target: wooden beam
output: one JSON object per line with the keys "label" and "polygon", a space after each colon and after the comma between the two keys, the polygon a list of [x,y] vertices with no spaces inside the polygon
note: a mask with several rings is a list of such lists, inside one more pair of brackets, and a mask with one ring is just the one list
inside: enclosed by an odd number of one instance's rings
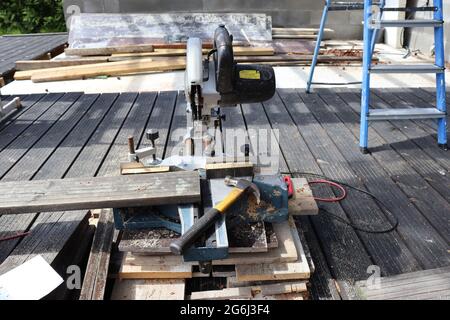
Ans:
{"label": "wooden beam", "polygon": [[289,199],[289,214],[294,216],[301,215],[317,215],[319,211],[316,200],[315,200],[311,189],[308,182],[305,178],[291,178],[294,186],[294,194],[292,198],[293,199]]}
{"label": "wooden beam", "polygon": [[154,49],[152,45],[129,45],[125,46],[116,46],[112,47],[94,48],[66,48],[65,51],[66,55],[85,56],[94,56],[109,55],[117,53],[135,53],[148,52],[152,52]]}
{"label": "wooden beam", "polygon": [[[273,27],[272,29],[272,33],[276,33],[281,34],[279,33],[299,34],[317,34],[319,30],[318,28],[281,28]],[[324,28],[324,32],[329,32],[333,33],[335,31],[332,29],[328,28]]]}
{"label": "wooden beam", "polygon": [[[164,57],[173,56],[186,56],[186,49],[155,49],[155,52],[135,53],[112,54],[112,58],[116,58],[133,57],[157,57],[166,56]],[[233,52],[235,56],[269,56],[274,55],[274,47],[233,47]],[[209,49],[203,49],[203,54],[207,54],[209,51]]]}
{"label": "wooden beam", "polygon": [[208,291],[192,292],[190,299],[193,300],[211,300],[234,299],[251,299],[255,296],[266,297],[271,297],[275,295],[282,294],[300,293],[307,291],[307,287],[305,282],[297,282],[293,283],[284,283],[263,285],[259,285],[244,287],[227,288],[222,290],[214,290]]}
{"label": "wooden beam", "polygon": [[109,57],[89,57],[89,59],[82,59],[60,60],[34,60],[16,61],[15,69],[19,71],[25,71],[43,69],[60,67],[73,66],[101,63],[105,62],[109,62]]}
{"label": "wooden beam", "polygon": [[50,74],[48,71],[42,72],[34,72],[31,79],[34,82],[61,81],[66,80],[73,80],[97,77],[98,76],[115,76],[126,75],[135,73],[154,72],[159,72],[177,70],[184,70],[186,65],[186,60],[182,59],[166,61],[152,61],[152,59],[144,59],[129,61],[117,62],[113,62],[106,64],[96,64],[83,66],[54,68]]}
{"label": "wooden beam", "polygon": [[169,280],[117,280],[115,283],[111,298],[113,300],[184,300],[185,294],[185,281],[178,279],[171,279]]}
{"label": "wooden beam", "polygon": [[104,296],[108,272],[111,250],[115,227],[114,229],[113,213],[111,209],[104,209],[100,211],[100,216],[95,233],[91,249],[80,295],[80,300],[103,300]]}
{"label": "wooden beam", "polygon": [[198,172],[181,172],[157,173],[150,175],[125,175],[109,177],[83,178],[77,178],[53,180],[20,181],[0,183],[0,214],[7,214],[64,211],[88,209],[131,207],[170,204],[200,202],[200,185]]}
{"label": "wooden beam", "polygon": [[162,265],[146,265],[144,266],[131,264],[125,261],[120,270],[118,274],[119,279],[181,279],[192,278],[192,266],[186,265],[184,264],[168,266]]}
{"label": "wooden beam", "polygon": [[126,61],[112,62],[107,64],[103,63],[92,64],[52,68],[50,73],[48,69],[40,69],[28,71],[19,71],[14,75],[15,80],[29,80],[30,78],[35,82],[41,82],[67,80],[73,80],[89,78],[93,78],[99,76],[117,76],[137,73],[152,72],[159,72],[173,70],[184,70],[186,62],[184,58],[159,61],[153,61],[153,59],[145,58]]}
{"label": "wooden beam", "polygon": [[192,292],[191,297],[190,295],[190,300],[216,300],[239,299],[250,299],[253,297],[251,287],[241,287],[239,288],[228,288],[221,290],[215,290],[196,292]]}

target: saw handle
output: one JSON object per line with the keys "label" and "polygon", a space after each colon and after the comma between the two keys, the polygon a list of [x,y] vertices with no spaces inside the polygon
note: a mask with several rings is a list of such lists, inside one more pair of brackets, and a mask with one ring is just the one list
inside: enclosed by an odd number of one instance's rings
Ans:
{"label": "saw handle", "polygon": [[171,243],[170,248],[171,252],[177,255],[181,255],[188,248],[218,220],[221,214],[225,213],[227,209],[231,207],[239,198],[245,191],[245,190],[234,188],[227,196],[226,198],[214,207],[210,209],[197,221],[179,238]]}

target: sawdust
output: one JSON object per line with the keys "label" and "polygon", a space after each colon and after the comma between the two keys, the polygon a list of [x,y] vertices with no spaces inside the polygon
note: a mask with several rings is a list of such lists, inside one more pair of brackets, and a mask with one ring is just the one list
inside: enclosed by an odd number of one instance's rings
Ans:
{"label": "sawdust", "polygon": [[253,220],[258,220],[260,219],[259,212],[263,211],[270,215],[278,210],[270,203],[266,202],[262,199],[258,205],[255,198],[254,200],[254,197],[250,197],[248,201],[247,211],[246,212],[247,216]]}
{"label": "sawdust", "polygon": [[363,51],[360,49],[329,49],[325,51],[324,54],[328,55],[332,55],[340,57],[362,57],[363,55]]}
{"label": "sawdust", "polygon": [[137,231],[129,231],[124,233],[124,237],[121,242],[124,245],[129,248],[141,249],[150,248],[156,248],[165,247],[169,245],[175,239],[179,238],[179,234],[173,231],[164,228],[149,230]]}

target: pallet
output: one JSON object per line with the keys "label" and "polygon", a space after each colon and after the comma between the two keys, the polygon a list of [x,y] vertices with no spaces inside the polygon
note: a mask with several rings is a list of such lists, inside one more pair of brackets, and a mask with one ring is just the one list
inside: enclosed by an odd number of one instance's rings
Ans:
{"label": "pallet", "polygon": [[[160,280],[169,281],[195,281],[211,279],[226,278],[230,279],[228,287],[222,290],[214,290],[193,292],[187,297],[192,300],[215,299],[230,299],[264,300],[283,299],[302,300],[307,297],[307,283],[311,273],[301,241],[294,221],[291,217],[290,220],[282,223],[274,224],[274,230],[277,236],[279,247],[270,249],[263,253],[232,254],[226,259],[212,262],[213,266],[212,278],[208,275],[204,275],[194,270],[198,262],[183,262],[182,257],[173,255],[145,256],[126,253],[121,268],[118,274],[112,298],[122,297],[129,298],[134,298],[133,293],[128,294],[127,290],[136,291],[136,287],[148,284],[149,288],[139,288],[140,292],[150,291],[155,285],[152,281]],[[265,264],[262,269],[257,269],[257,265]],[[140,298],[146,295],[140,294]]]}

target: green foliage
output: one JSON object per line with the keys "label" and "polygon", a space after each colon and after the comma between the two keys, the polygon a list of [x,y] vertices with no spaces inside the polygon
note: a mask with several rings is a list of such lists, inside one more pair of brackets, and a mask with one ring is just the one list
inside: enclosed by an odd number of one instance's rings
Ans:
{"label": "green foliage", "polygon": [[0,34],[13,33],[27,33],[50,32],[58,32],[66,30],[62,4],[62,0],[1,0],[0,9]]}

